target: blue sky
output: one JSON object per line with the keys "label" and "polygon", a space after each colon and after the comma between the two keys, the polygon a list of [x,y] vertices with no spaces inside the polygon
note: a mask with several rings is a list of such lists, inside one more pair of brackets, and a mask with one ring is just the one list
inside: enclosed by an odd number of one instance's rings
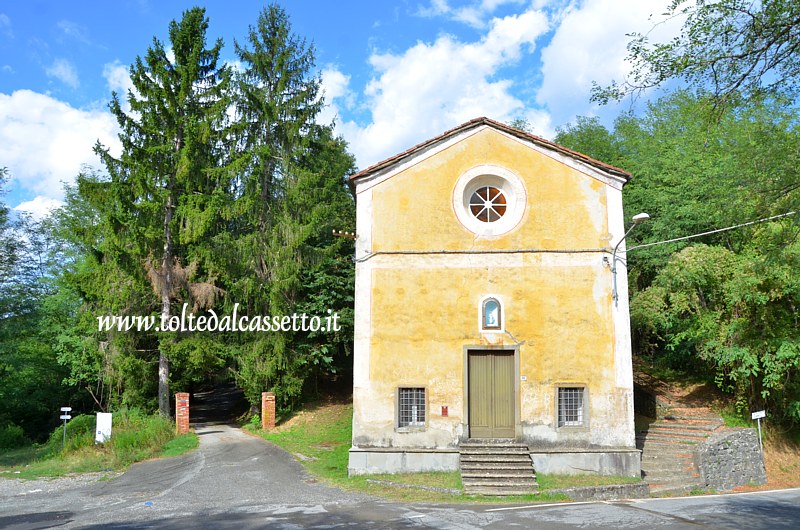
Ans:
{"label": "blue sky", "polygon": [[[592,80],[604,83],[624,77],[629,65],[624,62],[627,33],[651,31],[668,0],[452,0],[358,1],[284,0],[279,2],[289,14],[294,32],[314,43],[328,106],[319,120],[336,120],[337,131],[345,137],[361,169],[477,116],[485,116],[506,122],[518,117],[527,119],[535,133],[548,138],[578,115],[598,115],[608,123],[631,103],[599,109],[588,101]],[[168,23],[196,4],[205,6],[210,20],[209,42],[221,36],[225,43],[222,59],[234,61],[233,40],[245,41],[248,27],[267,3],[237,0],[198,2],[139,0],[57,2],[45,0],[0,3],[0,166],[7,166],[12,178],[5,201],[13,207],[40,215],[63,199],[62,182],[72,182],[83,166],[100,167],[91,147],[97,140],[117,150],[116,124],[106,109],[112,90],[123,91],[129,86],[127,67],[138,56],[144,55],[154,36],[166,43]],[[678,29],[676,23],[656,27],[654,38],[665,39]]]}

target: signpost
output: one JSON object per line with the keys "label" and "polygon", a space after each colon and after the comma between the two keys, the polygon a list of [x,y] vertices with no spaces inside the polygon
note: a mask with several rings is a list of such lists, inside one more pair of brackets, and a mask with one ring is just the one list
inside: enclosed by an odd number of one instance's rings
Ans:
{"label": "signpost", "polygon": [[68,413],[72,411],[72,407],[61,407],[62,416],[61,414],[59,419],[63,420],[63,429],[62,448],[62,452],[65,448],[66,434],[66,425],[67,421],[71,419],[72,416]]}
{"label": "signpost", "polygon": [[752,414],[752,419],[757,420],[759,437],[759,444],[762,455],[763,453],[762,436],[761,434],[760,419],[765,418],[766,414],[764,409],[760,411],[754,412]]}

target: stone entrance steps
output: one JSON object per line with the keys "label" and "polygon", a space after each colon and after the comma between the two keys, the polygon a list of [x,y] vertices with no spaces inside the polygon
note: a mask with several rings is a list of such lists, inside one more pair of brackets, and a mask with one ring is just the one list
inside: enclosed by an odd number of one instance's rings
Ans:
{"label": "stone entrance steps", "polygon": [[464,492],[469,495],[522,495],[534,493],[538,488],[528,445],[502,440],[470,440],[460,443],[460,467]]}
{"label": "stone entrance steps", "polygon": [[722,419],[705,411],[697,411],[690,409],[672,409],[645,429],[638,432],[636,437],[637,447],[642,449],[642,469],[645,481],[649,484],[650,492],[657,495],[684,494],[696,489],[703,488],[704,484],[694,461],[694,451],[697,446],[723,425]]}

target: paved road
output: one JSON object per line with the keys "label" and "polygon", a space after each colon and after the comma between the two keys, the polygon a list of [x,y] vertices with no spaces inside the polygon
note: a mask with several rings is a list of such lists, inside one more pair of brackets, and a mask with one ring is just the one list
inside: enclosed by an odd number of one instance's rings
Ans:
{"label": "paved road", "polygon": [[276,447],[227,425],[207,425],[196,427],[202,441],[199,450],[187,456],[132,465],[128,472],[110,481],[75,479],[31,482],[0,480],[0,528],[18,530],[50,528],[111,529],[157,528],[170,529],[255,529],[344,528],[353,529],[400,528],[473,529],[662,528],[666,529],[703,528],[800,528],[800,490],[741,495],[544,506],[451,505],[406,505],[378,500],[366,495],[345,492],[316,483],[291,456]]}

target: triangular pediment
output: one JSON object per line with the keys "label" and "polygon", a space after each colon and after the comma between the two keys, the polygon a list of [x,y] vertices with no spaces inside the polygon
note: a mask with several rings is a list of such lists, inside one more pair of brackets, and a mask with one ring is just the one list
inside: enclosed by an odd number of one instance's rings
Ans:
{"label": "triangular pediment", "polygon": [[369,188],[380,183],[478,133],[490,129],[541,154],[557,161],[617,189],[621,188],[631,178],[631,174],[623,170],[600,161],[537,136],[484,117],[480,117],[469,121],[400,153],[375,164],[351,176],[350,183],[355,187],[357,183],[360,188]]}

